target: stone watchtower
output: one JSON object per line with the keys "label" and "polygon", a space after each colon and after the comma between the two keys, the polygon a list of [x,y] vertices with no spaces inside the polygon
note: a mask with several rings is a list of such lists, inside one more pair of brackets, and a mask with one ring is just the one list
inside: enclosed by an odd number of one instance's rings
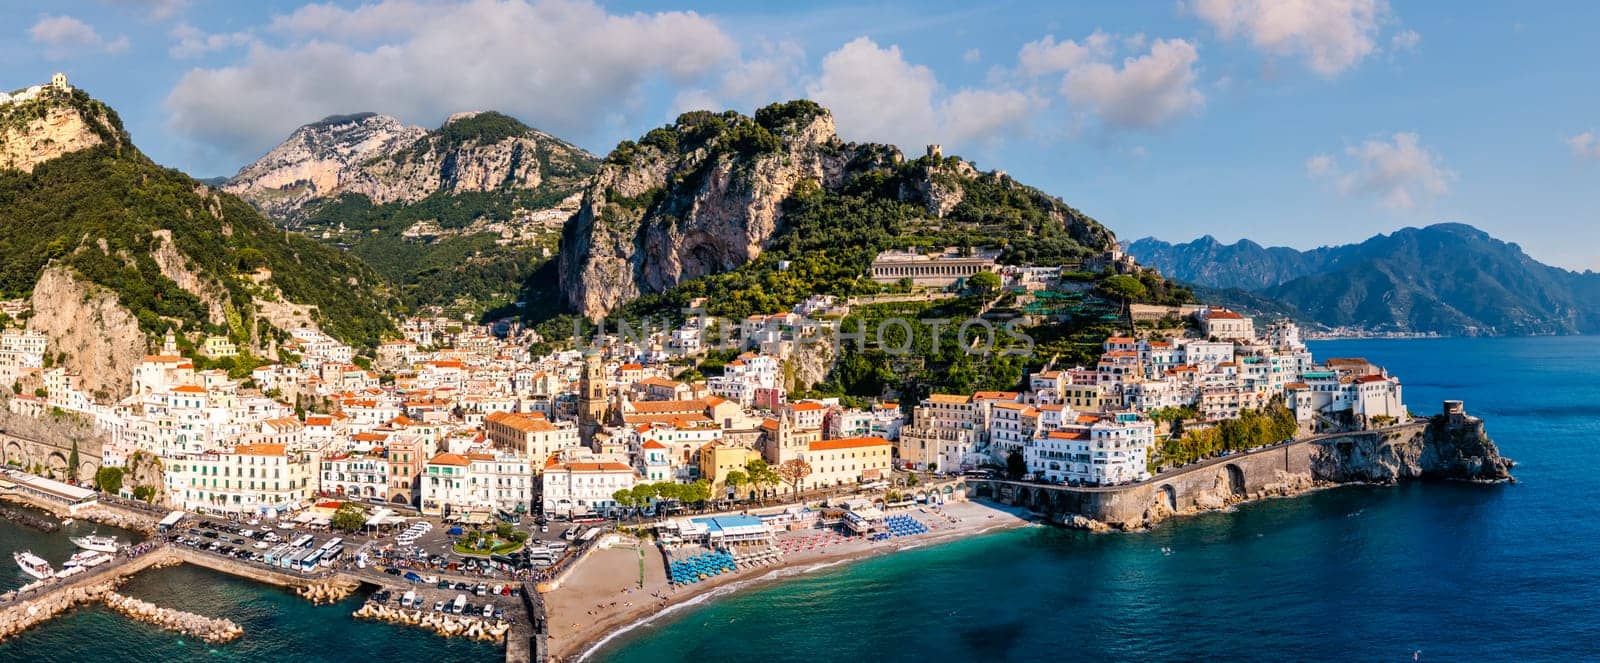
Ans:
{"label": "stone watchtower", "polygon": [[64,73],[58,72],[52,75],[50,86],[54,89],[63,92],[70,92],[71,88],[68,82],[67,77]]}
{"label": "stone watchtower", "polygon": [[926,152],[927,156],[933,159],[938,159],[942,158],[942,146],[939,144],[928,144],[926,147]]}
{"label": "stone watchtower", "polygon": [[580,433],[586,442],[592,440],[596,431],[598,431],[605,417],[607,405],[606,394],[607,388],[600,354],[592,349],[584,353],[584,363],[579,386],[579,407]]}

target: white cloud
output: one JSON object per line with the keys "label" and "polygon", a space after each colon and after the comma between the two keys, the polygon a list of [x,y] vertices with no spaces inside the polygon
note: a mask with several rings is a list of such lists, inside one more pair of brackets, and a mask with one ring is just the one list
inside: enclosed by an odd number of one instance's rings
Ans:
{"label": "white cloud", "polygon": [[1411,51],[1416,49],[1420,43],[1421,39],[1421,35],[1414,30],[1406,29],[1395,33],[1391,38],[1390,42],[1392,51]]}
{"label": "white cloud", "polygon": [[1442,158],[1421,145],[1417,133],[1397,132],[1386,139],[1380,136],[1346,148],[1345,154],[1352,162],[1348,168],[1339,163],[1332,155],[1322,154],[1311,157],[1306,164],[1308,175],[1315,179],[1329,182],[1343,195],[1368,195],[1377,197],[1381,205],[1390,209],[1405,210],[1447,194],[1456,174],[1445,168]]}
{"label": "white cloud", "polygon": [[190,4],[190,0],[105,0],[112,4],[124,6],[142,11],[148,19],[157,21],[166,19],[178,13]]}
{"label": "white cloud", "polygon": [[1308,159],[1306,163],[1306,169],[1309,176],[1316,177],[1320,177],[1326,175],[1334,170],[1336,166],[1336,162],[1333,156],[1329,154],[1318,154]]}
{"label": "white cloud", "polygon": [[[1384,23],[1394,20],[1387,0],[1190,0],[1182,5],[1210,25],[1225,39],[1245,37],[1258,48],[1272,55],[1303,58],[1312,70],[1325,77],[1335,76],[1352,67],[1376,50],[1378,35]],[[1419,35],[1401,40],[1421,39]]]}
{"label": "white cloud", "polygon": [[798,82],[805,59],[804,49],[794,42],[787,41],[762,43],[759,53],[731,64],[712,86],[692,88],[679,93],[673,104],[676,111],[701,110],[722,110],[731,107],[749,109],[799,96]]}
{"label": "white cloud", "polygon": [[977,143],[1024,131],[1028,117],[1040,106],[1040,102],[1022,92],[1009,89],[963,89],[947,94],[929,68],[907,62],[897,46],[882,47],[867,37],[859,37],[824,57],[819,75],[807,87],[808,96],[832,111],[842,134],[851,139],[890,142],[909,150],[928,143]]}
{"label": "white cloud", "polygon": [[248,45],[255,43],[254,37],[247,32],[221,33],[207,33],[187,23],[179,23],[169,33],[176,41],[169,49],[169,55],[174,58],[181,59],[197,57],[205,54]]}
{"label": "white cloud", "polygon": [[317,37],[360,40],[409,34],[422,22],[429,20],[440,13],[427,5],[409,0],[383,0],[379,2],[364,4],[354,9],[346,9],[330,3],[303,5],[290,14],[275,16],[269,28],[276,32],[299,37]]}
{"label": "white cloud", "polygon": [[1097,30],[1080,43],[1072,40],[1056,41],[1055,35],[1048,35],[1038,40],[1024,44],[1021,48],[1018,57],[1020,72],[1026,76],[1036,76],[1065,72],[1084,64],[1110,56],[1112,36]]}
{"label": "white cloud", "polygon": [[1600,137],[1593,132],[1585,132],[1569,138],[1566,142],[1571,149],[1574,156],[1581,159],[1600,160]]}
{"label": "white cloud", "polygon": [[1036,99],[1016,90],[997,90],[963,89],[953,94],[940,104],[938,115],[942,122],[941,140],[948,140],[957,143],[988,140],[1007,133],[1016,133],[1026,126],[1028,119],[1042,104]]}
{"label": "white cloud", "polygon": [[1062,94],[1072,103],[1093,112],[1108,127],[1122,129],[1153,129],[1173,120],[1197,112],[1204,104],[1204,96],[1195,88],[1198,53],[1192,44],[1182,39],[1158,39],[1151,44],[1149,52],[1141,56],[1125,58],[1120,69],[1106,62],[1092,62],[1071,68],[1062,83]]}
{"label": "white cloud", "polygon": [[907,146],[931,142],[937,123],[932,101],[939,85],[932,71],[924,66],[911,64],[904,59],[898,46],[883,48],[867,37],[859,37],[823,57],[819,77],[807,87],[808,96],[831,110],[839,127],[853,139],[885,141]]}
{"label": "white cloud", "polygon": [[[186,73],[167,97],[171,125],[187,136],[239,159],[260,153],[301,124],[331,114],[371,110],[394,114],[410,122],[435,123],[450,113],[466,109],[499,109],[556,134],[578,135],[639,110],[646,87],[660,81],[689,86],[736,59],[739,48],[713,21],[692,12],[613,14],[587,0],[475,0],[460,3],[419,5],[405,0],[386,0],[347,11],[322,4],[305,7],[274,22],[275,34],[287,35],[287,43],[253,45],[243,61],[233,66],[195,69]],[[341,40],[371,39],[374,43],[355,45]]]}
{"label": "white cloud", "polygon": [[120,53],[128,48],[130,42],[126,36],[119,36],[113,39],[106,39],[91,26],[76,18],[64,15],[54,16],[47,15],[38,20],[28,31],[31,40],[46,47],[46,56],[53,59],[63,58],[82,51],[102,51],[108,53]]}
{"label": "white cloud", "polygon": [[963,53],[962,60],[967,63],[976,63],[982,60],[982,54],[980,49],[976,48],[969,48]]}

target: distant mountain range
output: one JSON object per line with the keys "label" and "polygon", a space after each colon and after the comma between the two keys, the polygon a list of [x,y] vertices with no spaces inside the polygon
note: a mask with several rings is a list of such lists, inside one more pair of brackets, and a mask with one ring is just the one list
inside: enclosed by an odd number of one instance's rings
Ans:
{"label": "distant mountain range", "polygon": [[1524,253],[1518,245],[1501,241],[1467,224],[1447,223],[1377,235],[1361,243],[1302,251],[1283,247],[1264,247],[1248,240],[1224,245],[1209,235],[1181,245],[1145,237],[1126,246],[1130,256],[1176,280],[1200,286],[1202,295],[1260,309],[1264,299],[1279,302],[1303,319],[1331,327],[1358,327],[1378,331],[1429,332],[1454,335],[1538,335],[1600,332],[1600,274],[1574,272],[1539,263]]}

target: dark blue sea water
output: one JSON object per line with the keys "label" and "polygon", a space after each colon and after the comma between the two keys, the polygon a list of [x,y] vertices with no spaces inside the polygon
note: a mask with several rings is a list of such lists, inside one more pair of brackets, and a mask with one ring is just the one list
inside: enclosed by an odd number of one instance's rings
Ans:
{"label": "dark blue sea water", "polygon": [[1415,484],[1394,488],[1348,487],[1173,521],[1147,533],[1102,535],[1034,527],[878,558],[727,596],[651,624],[599,652],[595,659],[618,663],[681,661],[918,661],[1198,659],[1406,661],[1420,650],[1420,660],[1596,660],[1600,655],[1600,525],[1593,506],[1600,492],[1594,460],[1600,441],[1600,337],[1523,339],[1364,340],[1315,343],[1317,357],[1364,356],[1403,377],[1407,403],[1417,413],[1434,413],[1444,398],[1464,398],[1469,411],[1484,417],[1503,453],[1519,461],[1517,485]]}
{"label": "dark blue sea water", "polygon": [[[1592,515],[1600,486],[1593,460],[1600,445],[1600,338],[1332,341],[1313,345],[1317,356],[1365,356],[1402,376],[1412,410],[1431,414],[1445,398],[1465,398],[1469,411],[1485,417],[1503,452],[1519,461],[1517,485],[1430,484],[1385,488],[1348,487],[1169,522],[1147,533],[1095,535],[1044,528],[1017,530],[863,561],[724,596],[643,627],[600,651],[594,659],[615,662],[955,661],[1100,659],[1409,660],[1418,649],[1422,660],[1600,660],[1600,520]],[[145,574],[126,585],[128,593],[165,605],[235,619],[247,634],[233,643],[208,647],[98,609],[79,610],[0,646],[0,661],[167,661],[200,660],[411,661],[499,660],[499,648],[433,636],[420,630],[350,619],[357,600],[318,608],[280,590],[184,566]],[[43,535],[0,521],[0,555],[22,545],[44,550]],[[9,565],[0,576],[0,588],[15,586]]]}

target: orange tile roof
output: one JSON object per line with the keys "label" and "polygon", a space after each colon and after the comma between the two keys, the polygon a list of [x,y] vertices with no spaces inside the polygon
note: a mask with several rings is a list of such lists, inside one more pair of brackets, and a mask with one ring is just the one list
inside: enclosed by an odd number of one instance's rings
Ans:
{"label": "orange tile roof", "polygon": [[652,439],[653,440],[646,440],[641,446],[642,448],[649,449],[664,449],[668,447],[657,441]]}
{"label": "orange tile roof", "polygon": [[1048,437],[1054,439],[1067,439],[1078,440],[1087,439],[1091,436],[1087,430],[1069,430],[1067,431],[1049,431]]}
{"label": "orange tile roof", "polygon": [[815,411],[824,409],[824,407],[821,403],[810,401],[804,401],[802,402],[791,404],[791,410],[799,412],[804,412]]}
{"label": "orange tile roof", "polygon": [[636,382],[635,385],[654,386],[659,386],[663,387],[676,388],[684,385],[677,381],[654,376],[652,377],[644,378]]}
{"label": "orange tile roof", "polygon": [[485,418],[485,422],[506,426],[518,431],[526,433],[531,432],[548,432],[557,430],[556,426],[547,421],[542,414],[532,412],[533,416],[515,413],[498,412],[491,414]]}
{"label": "orange tile roof", "polygon": [[888,446],[892,443],[888,440],[881,437],[863,437],[844,438],[814,442],[807,447],[811,451],[817,451],[884,446]]}
{"label": "orange tile roof", "polygon": [[186,393],[198,393],[202,394],[207,393],[205,389],[201,387],[192,385],[179,385],[171,390],[175,392]]}
{"label": "orange tile roof", "polygon": [[428,464],[439,465],[468,466],[471,463],[462,455],[447,453],[440,453],[428,460]]}
{"label": "orange tile roof", "polygon": [[286,445],[280,444],[257,443],[255,444],[244,444],[238,445],[233,448],[233,453],[239,455],[266,456],[279,456],[284,455]]}
{"label": "orange tile roof", "polygon": [[1002,391],[978,391],[973,394],[973,400],[1014,400],[1019,396],[1018,392]]}
{"label": "orange tile roof", "polygon": [[630,403],[636,412],[642,414],[654,414],[678,412],[696,412],[703,411],[707,405],[704,399],[687,400],[638,401]]}
{"label": "orange tile roof", "polygon": [[[617,462],[582,462],[562,463],[558,462],[553,469],[565,469],[571,472],[633,472],[633,467]],[[552,469],[549,464],[546,469]]]}

